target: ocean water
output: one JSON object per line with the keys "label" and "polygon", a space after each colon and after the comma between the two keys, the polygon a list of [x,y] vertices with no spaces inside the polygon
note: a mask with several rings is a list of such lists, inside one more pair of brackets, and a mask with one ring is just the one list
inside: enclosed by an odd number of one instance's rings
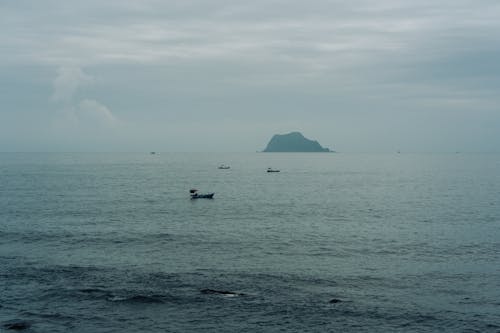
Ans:
{"label": "ocean water", "polygon": [[[500,155],[496,154],[205,154],[201,153],[119,154],[26,154],[0,153],[0,332],[8,332],[14,323],[29,332],[500,332]],[[190,200],[188,190],[194,187],[203,192],[215,192],[214,200]],[[282,169],[280,173],[266,174],[267,167]],[[229,170],[216,169],[221,162],[232,166]]]}

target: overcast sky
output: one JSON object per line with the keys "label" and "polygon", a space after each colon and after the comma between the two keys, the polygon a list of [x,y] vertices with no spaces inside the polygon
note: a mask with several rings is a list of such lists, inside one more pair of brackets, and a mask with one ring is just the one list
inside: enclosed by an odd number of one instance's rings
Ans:
{"label": "overcast sky", "polygon": [[347,152],[440,151],[500,151],[500,2],[496,0],[349,0],[282,1],[274,0],[141,0],[99,0],[71,1],[49,0],[1,0],[0,8],[0,151],[254,151],[263,149],[273,134],[297,131],[331,149]]}

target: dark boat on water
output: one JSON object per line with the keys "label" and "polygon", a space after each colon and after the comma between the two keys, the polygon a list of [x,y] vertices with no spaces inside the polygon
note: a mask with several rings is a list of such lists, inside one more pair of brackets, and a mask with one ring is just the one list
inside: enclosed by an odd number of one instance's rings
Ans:
{"label": "dark boat on water", "polygon": [[209,199],[213,199],[213,197],[215,193],[211,193],[199,194],[197,189],[191,189],[190,192],[191,199],[198,199],[202,198]]}
{"label": "dark boat on water", "polygon": [[268,168],[267,171],[269,173],[276,172],[280,172],[280,170],[276,169]]}

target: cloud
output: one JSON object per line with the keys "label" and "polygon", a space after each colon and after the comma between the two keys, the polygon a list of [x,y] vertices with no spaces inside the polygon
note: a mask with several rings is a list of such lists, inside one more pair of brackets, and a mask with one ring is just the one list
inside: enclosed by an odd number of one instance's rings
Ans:
{"label": "cloud", "polygon": [[74,125],[83,126],[112,126],[116,121],[115,117],[107,106],[94,99],[85,98],[80,100],[77,97],[78,89],[84,85],[88,85],[94,82],[93,77],[87,74],[79,67],[73,66],[72,67],[65,66],[58,68],[58,73],[53,84],[53,93],[51,99],[62,107],[62,120]]}
{"label": "cloud", "polygon": [[113,125],[116,121],[116,119],[109,109],[107,107],[95,100],[89,99],[85,99],[80,102],[75,110],[77,117],[81,122],[85,122],[91,124],[109,125]]}
{"label": "cloud", "polygon": [[89,84],[93,81],[91,77],[83,72],[80,67],[67,67],[65,66],[58,69],[58,74],[56,78],[53,83],[53,89],[52,100],[56,102],[70,102],[73,98],[79,87],[85,84]]}

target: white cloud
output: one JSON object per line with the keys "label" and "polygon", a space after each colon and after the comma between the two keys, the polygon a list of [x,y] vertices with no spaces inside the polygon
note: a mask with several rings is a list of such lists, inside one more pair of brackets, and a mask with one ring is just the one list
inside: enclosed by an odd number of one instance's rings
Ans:
{"label": "white cloud", "polygon": [[79,67],[65,67],[67,66],[58,68],[58,74],[53,84],[53,89],[52,100],[56,102],[71,102],[73,98],[79,87],[85,84],[88,84],[92,82],[92,78],[88,75],[83,72]]}
{"label": "white cloud", "polygon": [[83,99],[78,105],[75,111],[78,119],[82,122],[90,124],[109,125],[113,125],[116,121],[115,117],[107,107],[95,100],[89,99]]}
{"label": "white cloud", "polygon": [[116,122],[116,118],[108,108],[97,100],[86,98],[79,100],[76,95],[81,86],[90,84],[94,81],[93,77],[87,74],[79,67],[74,66],[70,67],[65,66],[58,68],[58,74],[53,85],[54,90],[51,99],[62,107],[62,112],[58,113],[61,121],[77,126],[111,126]]}

